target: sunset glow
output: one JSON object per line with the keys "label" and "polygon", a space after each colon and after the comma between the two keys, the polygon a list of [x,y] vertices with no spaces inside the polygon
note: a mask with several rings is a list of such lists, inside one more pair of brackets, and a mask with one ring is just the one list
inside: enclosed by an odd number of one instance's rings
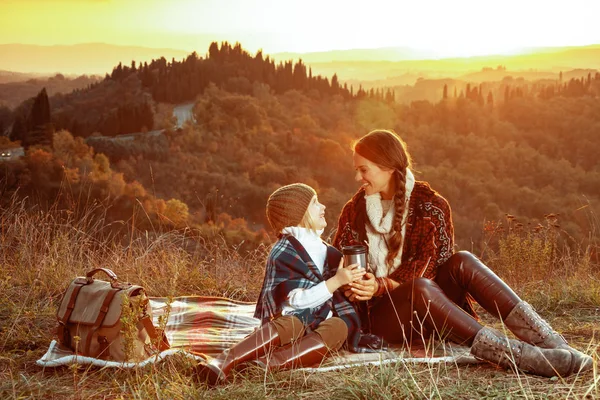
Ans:
{"label": "sunset glow", "polygon": [[261,48],[266,52],[307,52],[343,49],[399,46],[424,51],[434,57],[463,56],[514,52],[527,47],[583,45],[600,42],[600,27],[596,22],[600,9],[600,2],[577,0],[558,6],[545,1],[515,1],[495,2],[462,0],[458,1],[353,1],[199,0],[0,0],[0,44],[19,43],[48,45],[99,42],[115,44],[173,48],[204,53],[212,40],[240,41],[247,50],[255,51]]}

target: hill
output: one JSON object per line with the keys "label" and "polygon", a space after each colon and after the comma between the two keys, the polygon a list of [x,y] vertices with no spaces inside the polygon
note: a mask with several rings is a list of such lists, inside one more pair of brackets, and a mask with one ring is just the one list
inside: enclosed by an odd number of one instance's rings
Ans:
{"label": "hill", "polygon": [[[127,182],[137,181],[160,199],[174,198],[189,207],[189,215],[178,220],[191,226],[245,226],[254,231],[264,227],[264,204],[269,193],[279,185],[300,181],[314,185],[328,207],[329,229],[334,228],[337,212],[357,188],[352,178],[350,141],[375,128],[394,128],[409,144],[419,179],[427,180],[449,200],[454,212],[457,242],[480,246],[482,221],[499,221],[507,213],[518,216],[532,227],[548,213],[560,213],[565,219],[560,226],[577,240],[585,240],[590,227],[585,212],[595,215],[600,197],[600,178],[595,150],[600,147],[596,128],[600,114],[600,74],[581,69],[589,74],[580,77],[535,81],[511,78],[478,84],[450,78],[417,80],[416,84],[395,88],[396,95],[377,88],[358,90],[342,86],[337,79],[315,75],[307,65],[290,61],[278,64],[259,53],[252,57],[239,46],[213,44],[206,59],[193,54],[181,61],[155,60],[136,69],[119,65],[103,81],[69,95],[50,97],[51,119],[42,95],[15,110],[25,119],[20,134],[29,135],[28,128],[48,141],[46,116],[57,130],[63,128],[80,137],[100,132],[107,136],[167,127],[163,138],[141,137],[137,140],[88,142],[107,157],[96,164],[104,171],[111,168]],[[54,195],[64,171],[57,167],[52,179],[31,177],[48,170],[36,164],[45,158],[25,159],[32,164],[2,178],[16,183],[21,179],[30,186],[19,193],[47,190],[46,196]],[[172,122],[154,128],[149,119],[163,103],[187,102],[192,100],[195,124],[184,125],[181,130],[174,129]],[[56,156],[56,165],[64,164],[70,150],[64,150]],[[122,219],[130,210],[117,204],[113,209]],[[403,103],[394,101],[400,93],[413,100]],[[44,182],[40,188],[30,182]]]}
{"label": "hill", "polygon": [[571,48],[556,48],[531,50],[536,52],[525,54],[436,59],[410,59],[394,61],[382,57],[377,61],[368,59],[368,51],[363,55],[369,60],[345,61],[317,61],[309,63],[315,73],[326,75],[337,74],[340,79],[344,81],[352,79],[361,81],[374,80],[383,80],[405,74],[417,74],[425,78],[456,78],[464,75],[481,71],[485,68],[495,68],[501,65],[515,74],[532,77],[534,73],[544,74],[553,73],[557,74],[561,71],[576,69],[600,69],[600,45],[594,45]]}
{"label": "hill", "polygon": [[[84,75],[77,77],[70,78],[60,74],[51,77],[27,74],[15,74],[15,81],[0,83],[0,106],[3,105],[9,108],[15,108],[25,100],[34,96],[43,88],[46,88],[49,95],[51,96],[59,93],[66,94],[70,93],[78,89],[82,89],[102,79],[100,76],[88,76]],[[17,80],[17,75],[20,79]]]}
{"label": "hill", "polygon": [[[522,62],[526,60],[530,68],[538,68],[545,62],[549,60],[567,60],[567,68],[573,68],[579,65],[590,65],[597,62],[597,57],[600,45],[590,45],[586,46],[554,47],[543,47],[525,48],[513,54],[495,54],[467,57],[441,57],[430,51],[420,50],[407,47],[390,47],[363,49],[353,49],[298,53],[283,52],[270,55],[277,59],[301,59],[305,62],[312,63],[382,61],[398,62],[409,61],[441,61],[448,60],[462,64],[477,63],[483,60],[494,61],[509,61]],[[570,65],[574,60],[577,65]],[[536,59],[538,64],[534,63]]]}
{"label": "hill", "polygon": [[[592,45],[577,47],[562,47],[525,49],[522,54],[506,55],[495,55],[455,58],[437,58],[430,52],[403,47],[390,47],[370,49],[356,49],[303,53],[274,53],[268,57],[279,62],[285,60],[302,60],[304,64],[310,65],[315,73],[327,76],[337,75],[341,80],[367,80],[384,79],[405,74],[419,73],[423,77],[441,78],[458,76],[479,71],[483,68],[503,65],[513,71],[536,71],[557,73],[561,70],[584,68],[600,69],[600,45]],[[119,63],[129,65],[133,59],[139,63],[163,57],[168,60],[185,58],[189,52],[178,49],[164,49],[133,46],[122,46],[98,43],[88,43],[68,46],[42,46],[19,44],[0,44],[0,70],[50,74],[105,74]]]}
{"label": "hill", "polygon": [[32,79],[44,78],[48,76],[44,74],[30,73],[15,72],[11,71],[0,70],[0,84],[15,82],[20,82]]}
{"label": "hill", "polygon": [[321,63],[332,62],[355,61],[392,61],[434,59],[433,53],[406,47],[385,47],[383,48],[336,50],[316,52],[300,53],[295,53],[285,52],[272,54],[271,56],[276,59],[292,59],[296,60],[301,59],[307,63]]}
{"label": "hill", "polygon": [[189,52],[176,49],[152,48],[133,46],[123,46],[100,43],[84,43],[86,44],[45,46],[22,44],[0,44],[0,69],[30,73],[57,74],[99,74],[103,75],[111,71],[114,66],[121,62],[128,65],[134,60],[139,63],[162,57],[180,59],[187,56]]}

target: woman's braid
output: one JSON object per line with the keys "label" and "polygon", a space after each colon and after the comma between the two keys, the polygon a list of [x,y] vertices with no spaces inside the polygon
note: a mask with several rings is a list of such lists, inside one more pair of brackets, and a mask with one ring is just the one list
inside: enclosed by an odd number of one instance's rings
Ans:
{"label": "woman's braid", "polygon": [[394,260],[400,251],[403,243],[402,228],[402,223],[406,205],[406,172],[405,168],[403,171],[397,170],[394,171],[393,176],[395,183],[396,190],[393,204],[395,213],[393,223],[393,230],[394,232],[389,241],[388,245],[389,251],[386,260],[388,270],[394,266]]}

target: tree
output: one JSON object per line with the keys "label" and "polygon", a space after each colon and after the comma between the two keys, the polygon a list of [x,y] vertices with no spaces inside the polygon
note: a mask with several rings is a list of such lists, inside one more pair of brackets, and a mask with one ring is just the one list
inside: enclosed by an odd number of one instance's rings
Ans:
{"label": "tree", "polygon": [[493,107],[494,102],[493,95],[491,91],[491,89],[488,93],[487,98],[487,104],[491,107]]}
{"label": "tree", "polygon": [[448,97],[448,88],[447,84],[444,84],[443,91],[443,98],[445,101]]}
{"label": "tree", "polygon": [[13,126],[13,132],[10,137],[14,140],[21,140],[23,146],[27,148],[33,145],[45,145],[52,146],[52,138],[54,130],[51,121],[50,107],[47,93],[44,87],[34,99],[29,116],[21,121],[15,121],[15,126]]}
{"label": "tree", "polygon": [[331,81],[332,93],[338,93],[339,89],[339,84],[337,74],[334,74]]}
{"label": "tree", "polygon": [[171,199],[166,202],[166,208],[161,216],[163,220],[175,226],[180,226],[184,225],[187,221],[189,216],[189,209],[187,205],[181,201],[176,199]]}
{"label": "tree", "polygon": [[26,119],[23,116],[19,115],[15,118],[12,128],[11,132],[9,136],[12,141],[21,141],[22,144],[26,139],[28,131],[26,123]]}
{"label": "tree", "polygon": [[10,125],[11,125],[13,117],[11,110],[8,107],[0,105],[0,137],[4,135]]}

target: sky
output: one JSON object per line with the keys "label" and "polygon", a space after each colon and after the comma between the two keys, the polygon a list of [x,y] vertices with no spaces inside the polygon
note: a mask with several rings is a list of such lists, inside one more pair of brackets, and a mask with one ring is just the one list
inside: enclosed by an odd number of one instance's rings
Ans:
{"label": "sky", "polygon": [[597,21],[600,10],[600,0],[571,0],[567,2],[528,0],[489,1],[485,0],[344,0],[33,0],[0,0],[0,44],[17,43],[48,45],[98,42],[111,44],[180,49],[205,54],[211,41],[239,41],[246,50],[254,52],[260,49],[269,54],[280,52],[313,52],[333,50],[390,47],[406,47],[431,53],[435,57],[509,54],[530,47],[575,46],[600,43],[600,25]]}

